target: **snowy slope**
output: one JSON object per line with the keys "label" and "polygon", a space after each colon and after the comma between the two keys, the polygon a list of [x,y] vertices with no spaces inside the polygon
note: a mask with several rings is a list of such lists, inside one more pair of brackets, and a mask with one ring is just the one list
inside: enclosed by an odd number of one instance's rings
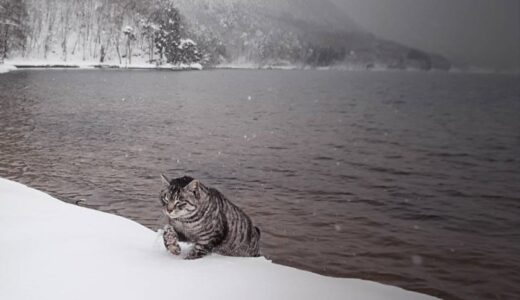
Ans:
{"label": "snowy slope", "polygon": [[[195,261],[186,261],[171,255],[164,250],[156,233],[128,219],[64,203],[45,194],[17,183],[0,178],[0,299],[188,299],[354,299],[358,300],[391,299],[436,299],[432,297],[364,280],[331,278],[274,264],[263,258],[231,258],[214,255]],[[183,245],[184,256],[188,245]]]}
{"label": "snowy slope", "polygon": [[[398,69],[450,69],[450,64],[445,58],[378,38],[360,28],[344,11],[328,0],[319,1],[313,0],[176,0],[176,4],[190,25],[193,35],[199,37],[200,44],[205,44],[204,40],[216,39],[224,50],[222,54],[223,58],[217,63],[245,64],[255,64],[261,66],[305,65],[318,67],[338,65],[359,67],[363,69],[381,68]],[[218,48],[215,44],[208,48]]]}

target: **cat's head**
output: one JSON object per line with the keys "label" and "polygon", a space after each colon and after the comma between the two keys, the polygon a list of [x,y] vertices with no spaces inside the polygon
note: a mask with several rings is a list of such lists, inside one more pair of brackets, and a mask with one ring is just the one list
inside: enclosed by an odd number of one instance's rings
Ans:
{"label": "cat's head", "polygon": [[161,177],[164,184],[165,185],[161,192],[160,198],[163,208],[164,213],[170,218],[174,219],[189,216],[194,213],[201,204],[208,199],[208,189],[197,180],[187,176],[173,179],[169,179],[163,175]]}

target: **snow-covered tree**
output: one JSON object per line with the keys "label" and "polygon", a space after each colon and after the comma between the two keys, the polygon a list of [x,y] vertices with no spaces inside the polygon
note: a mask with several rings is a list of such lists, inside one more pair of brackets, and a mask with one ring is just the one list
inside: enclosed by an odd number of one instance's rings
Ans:
{"label": "snow-covered tree", "polygon": [[154,61],[155,44],[154,41],[156,32],[159,30],[158,25],[151,21],[152,20],[142,19],[140,22],[143,37],[146,41],[148,54],[148,60],[150,63]]}
{"label": "snow-covered tree", "polygon": [[178,58],[180,63],[188,64],[201,61],[202,57],[202,55],[199,51],[197,47],[197,45],[193,40],[189,39],[181,39],[178,47],[179,53]]}
{"label": "snow-covered tree", "polygon": [[155,28],[154,33],[154,42],[155,46],[158,51],[160,59],[160,64],[165,59],[167,63],[171,63],[175,64],[182,63],[186,64],[201,61],[202,55],[198,49],[196,44],[193,40],[186,38],[187,32],[184,20],[178,9],[174,6],[174,2],[170,0],[162,0],[159,8],[152,12],[150,19],[155,25],[150,27]]}
{"label": "snow-covered tree", "polygon": [[134,29],[130,26],[126,26],[123,30],[123,32],[127,38],[127,52],[126,50],[127,65],[131,64],[133,62],[131,61],[132,55],[132,49],[131,42],[135,40],[136,38],[134,33]]}
{"label": "snow-covered tree", "polygon": [[151,19],[157,26],[158,30],[155,31],[154,42],[159,54],[161,63],[165,57],[167,62],[170,63],[179,62],[179,47],[181,38],[184,32],[184,28],[179,11],[175,8],[172,1],[165,0],[161,2],[161,6],[157,11],[152,12]]}

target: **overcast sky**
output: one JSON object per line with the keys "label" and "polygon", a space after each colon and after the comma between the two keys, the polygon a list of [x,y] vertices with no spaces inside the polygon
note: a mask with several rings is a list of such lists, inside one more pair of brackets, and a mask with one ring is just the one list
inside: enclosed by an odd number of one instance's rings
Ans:
{"label": "overcast sky", "polygon": [[362,27],[378,36],[400,42],[407,45],[442,54],[458,61],[490,68],[509,69],[513,68],[518,70],[520,66],[520,0],[332,0],[347,11],[349,15]]}

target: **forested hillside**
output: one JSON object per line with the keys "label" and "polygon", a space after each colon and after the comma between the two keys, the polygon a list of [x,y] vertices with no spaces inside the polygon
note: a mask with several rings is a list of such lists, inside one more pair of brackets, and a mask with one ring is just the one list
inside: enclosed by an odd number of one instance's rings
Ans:
{"label": "forested hillside", "polygon": [[[2,40],[4,57],[14,56],[64,61],[77,60],[102,62],[132,63],[132,57],[140,61],[155,62],[165,61],[175,63],[193,61],[199,61],[204,59],[193,42],[189,40],[182,16],[170,1],[86,0],[1,0],[3,4],[2,16],[5,21],[2,30],[5,33]],[[15,11],[11,3],[18,3]]]}
{"label": "forested hillside", "polygon": [[231,64],[246,64],[262,66],[305,66],[318,67],[341,65],[359,68],[391,68],[448,69],[451,65],[444,58],[377,38],[359,29],[355,23],[328,1],[297,0],[132,0],[0,0],[0,53],[3,58],[38,59],[57,61],[85,61],[101,63],[129,64],[133,63],[172,64],[197,62],[206,65]]}

